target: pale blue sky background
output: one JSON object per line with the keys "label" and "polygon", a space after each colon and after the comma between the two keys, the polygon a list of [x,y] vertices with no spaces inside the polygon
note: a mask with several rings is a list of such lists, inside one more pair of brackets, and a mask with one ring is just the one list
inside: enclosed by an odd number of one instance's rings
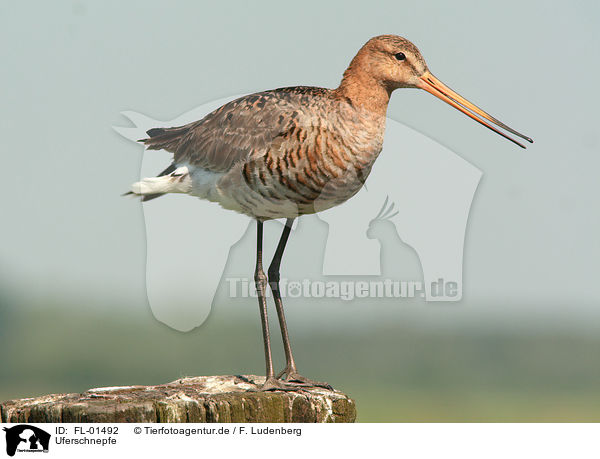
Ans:
{"label": "pale blue sky background", "polygon": [[554,6],[546,2],[319,2],[203,3],[197,2],[101,2],[59,1],[0,3],[0,32],[1,48],[0,137],[2,141],[0,272],[3,289],[27,297],[72,297],[86,306],[89,298],[125,301],[134,312],[147,307],[144,288],[145,236],[141,205],[119,196],[138,175],[142,150],[117,135],[110,126],[127,123],[118,113],[131,109],[159,119],[171,119],[205,102],[235,94],[297,84],[335,87],[353,54],[371,36],[389,32],[407,37],[419,47],[434,74],[465,96],[504,121],[534,138],[536,143],[523,152],[426,93],[414,90],[397,90],[390,105],[388,116],[424,133],[461,155],[484,172],[473,206],[466,242],[464,304],[470,308],[487,308],[496,315],[533,311],[544,319],[550,313],[598,321],[600,243],[598,110],[600,67],[598,60],[600,7],[595,2],[569,2]]}

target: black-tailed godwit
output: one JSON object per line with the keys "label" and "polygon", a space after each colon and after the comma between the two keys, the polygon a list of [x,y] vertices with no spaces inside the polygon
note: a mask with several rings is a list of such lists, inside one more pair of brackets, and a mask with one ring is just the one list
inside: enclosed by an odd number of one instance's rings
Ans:
{"label": "black-tailed godwit", "polygon": [[[338,88],[288,87],[252,94],[227,103],[201,120],[179,127],[149,129],[147,138],[142,141],[148,149],[165,150],[174,154],[172,164],[156,177],[143,179],[132,185],[131,192],[146,201],[168,193],[183,193],[219,203],[222,207],[248,215],[257,221],[257,253],[255,278],[262,325],[266,363],[266,379],[262,390],[286,390],[329,385],[307,379],[299,374],[292,354],[279,287],[281,258],[294,220],[298,216],[327,209],[345,202],[360,190],[382,148],[388,103],[393,90],[400,88],[419,88],[431,93],[493,131],[524,148],[522,144],[500,130],[504,130],[529,142],[532,140],[500,122],[449,88],[430,73],[418,49],[409,41],[398,36],[385,35],[371,38],[359,51],[349,65]],[[276,376],[273,369],[266,299],[267,282],[272,290],[282,334],[286,359],[286,368]],[[286,223],[266,277],[262,264],[262,237],[264,220],[286,218]]]}

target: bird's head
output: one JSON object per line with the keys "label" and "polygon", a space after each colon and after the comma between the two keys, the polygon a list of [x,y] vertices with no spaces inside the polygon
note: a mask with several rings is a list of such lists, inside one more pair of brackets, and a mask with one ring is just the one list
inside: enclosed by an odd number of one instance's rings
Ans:
{"label": "bird's head", "polygon": [[426,63],[416,46],[409,41],[401,37],[393,35],[382,35],[371,39],[362,47],[355,58],[357,66],[369,74],[375,80],[391,91],[398,88],[417,87],[422,76],[428,71]]}
{"label": "bird's head", "polygon": [[422,89],[434,95],[498,134],[524,148],[526,147],[496,128],[501,128],[531,143],[532,139],[520,133],[501,122],[467,100],[444,84],[429,71],[426,63],[417,47],[405,38],[393,35],[382,35],[370,39],[359,51],[344,74],[344,80],[352,80],[353,74],[362,75],[364,85],[366,79],[385,88],[389,94],[397,88],[417,88]]}

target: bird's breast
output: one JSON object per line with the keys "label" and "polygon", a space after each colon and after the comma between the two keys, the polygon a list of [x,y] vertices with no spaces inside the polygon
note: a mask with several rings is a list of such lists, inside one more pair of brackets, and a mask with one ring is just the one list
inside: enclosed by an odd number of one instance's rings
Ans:
{"label": "bird's breast", "polygon": [[251,190],[267,200],[275,201],[292,201],[303,209],[302,213],[309,213],[309,208],[328,208],[346,201],[362,187],[382,147],[385,120],[374,120],[355,114],[349,116],[336,112],[321,116],[317,119],[299,116],[273,141],[265,152],[251,157],[241,169],[244,181]]}

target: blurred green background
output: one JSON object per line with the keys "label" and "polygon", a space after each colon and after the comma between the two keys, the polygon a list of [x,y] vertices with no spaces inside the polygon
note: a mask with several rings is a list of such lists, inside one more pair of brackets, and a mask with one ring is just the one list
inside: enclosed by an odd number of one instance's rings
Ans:
{"label": "blurred green background", "polygon": [[[537,141],[524,152],[421,91],[396,91],[387,114],[451,149],[484,172],[471,211],[465,244],[464,297],[458,304],[428,304],[406,301],[285,303],[298,368],[308,377],[329,382],[356,399],[360,421],[600,421],[600,252],[598,92],[600,3],[594,2],[453,1],[225,2],[105,1],[64,0],[52,2],[0,2],[0,38],[2,45],[0,124],[2,178],[0,187],[0,399],[82,390],[105,385],[158,384],[187,375],[263,373],[264,367],[258,309],[255,300],[219,303],[203,326],[183,334],[158,322],[150,312],[145,289],[145,230],[141,204],[119,197],[139,177],[141,149],[117,135],[110,126],[127,124],[119,112],[134,110],[162,120],[170,120],[204,103],[235,94],[297,84],[335,87],[355,51],[370,37],[384,33],[402,34],[418,45],[433,73],[479,105]],[[302,260],[285,259],[282,272],[302,272]],[[248,253],[247,274],[252,277],[254,253]],[[278,368],[284,364],[280,345],[275,345]]]}
{"label": "blurred green background", "polygon": [[[557,324],[543,328],[522,322],[448,324],[441,328],[408,318],[402,323],[384,320],[361,328],[318,327],[312,332],[307,326],[297,330],[291,319],[300,311],[287,309],[296,360],[302,373],[314,379],[327,381],[357,400],[358,422],[552,421],[600,421],[600,341],[597,330],[571,324]],[[244,311],[213,310],[207,322],[193,332],[179,333],[157,322],[147,310],[140,309],[135,314],[123,312],[107,314],[100,304],[91,304],[93,312],[85,312],[57,301],[38,305],[20,305],[19,309],[2,307],[0,349],[2,365],[0,400],[58,392],[78,392],[93,387],[104,386],[164,383],[184,376],[222,374],[263,374],[264,365],[258,309],[252,300]],[[284,360],[277,328],[272,324],[276,367],[283,368]]]}

